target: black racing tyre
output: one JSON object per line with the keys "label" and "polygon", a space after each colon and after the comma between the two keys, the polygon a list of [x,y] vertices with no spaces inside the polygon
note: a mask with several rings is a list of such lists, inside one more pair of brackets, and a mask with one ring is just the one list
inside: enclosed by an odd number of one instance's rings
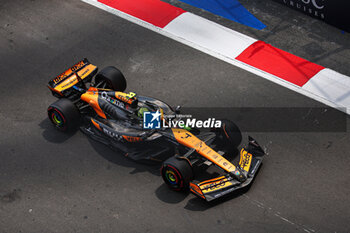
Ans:
{"label": "black racing tyre", "polygon": [[236,124],[229,120],[220,120],[222,121],[222,125],[221,128],[215,130],[219,138],[222,138],[223,142],[228,144],[236,148],[240,145],[242,140],[242,136],[241,132],[239,128]]}
{"label": "black racing tyre", "polygon": [[65,98],[61,98],[49,106],[48,111],[48,116],[50,120],[57,129],[64,132],[70,132],[74,131],[78,128],[80,121],[80,115],[79,111],[75,105],[69,100]]}
{"label": "black racing tyre", "polygon": [[189,162],[185,159],[180,159],[175,157],[171,157],[165,161],[164,162],[161,169],[161,174],[164,181],[168,186],[171,189],[175,191],[183,191],[188,190],[190,181],[193,179],[193,171],[191,166]]}
{"label": "black racing tyre", "polygon": [[101,83],[101,82],[105,82],[106,86],[107,89],[111,89],[115,91],[117,91],[124,92],[127,86],[126,80],[124,76],[121,71],[113,66],[108,66],[103,69],[96,75],[95,80],[95,85],[97,85]]}

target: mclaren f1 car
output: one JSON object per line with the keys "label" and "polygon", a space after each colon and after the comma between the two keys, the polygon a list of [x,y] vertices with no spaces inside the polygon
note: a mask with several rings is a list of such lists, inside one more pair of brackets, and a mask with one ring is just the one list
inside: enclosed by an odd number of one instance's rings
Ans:
{"label": "mclaren f1 car", "polygon": [[[239,129],[232,121],[223,120],[220,128],[205,132],[180,126],[176,128],[164,127],[149,129],[144,128],[144,117],[146,113],[161,113],[161,121],[166,125],[165,115],[173,115],[179,112],[179,108],[174,109],[164,102],[153,98],[138,95],[133,92],[124,92],[127,86],[125,77],[118,69],[112,66],[107,67],[98,72],[98,68],[87,60],[86,58],[79,62],[49,82],[48,87],[58,100],[50,105],[48,109],[48,118],[59,131],[70,132],[78,129],[97,141],[116,148],[132,159],[139,161],[151,161],[162,162],[161,173],[164,182],[173,190],[180,191],[189,190],[200,198],[210,201],[249,185],[255,177],[263,159],[264,151],[253,138],[249,137],[249,142],[247,147],[237,150],[243,138]],[[215,172],[215,177],[211,177],[200,180],[200,172],[210,167],[216,167],[220,172]],[[231,161],[230,150],[226,148],[234,148],[240,155],[238,164],[234,165]]]}

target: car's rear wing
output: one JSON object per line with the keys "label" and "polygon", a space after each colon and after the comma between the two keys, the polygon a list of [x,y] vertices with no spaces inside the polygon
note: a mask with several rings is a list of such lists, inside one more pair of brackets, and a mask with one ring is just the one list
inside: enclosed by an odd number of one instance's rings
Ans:
{"label": "car's rear wing", "polygon": [[83,80],[86,81],[90,81],[92,77],[96,74],[97,70],[97,66],[93,65],[85,58],[84,59],[80,61],[53,79],[49,81],[48,86],[48,87],[52,92],[61,95],[59,96],[64,96],[64,91],[70,89],[70,88],[78,83]]}

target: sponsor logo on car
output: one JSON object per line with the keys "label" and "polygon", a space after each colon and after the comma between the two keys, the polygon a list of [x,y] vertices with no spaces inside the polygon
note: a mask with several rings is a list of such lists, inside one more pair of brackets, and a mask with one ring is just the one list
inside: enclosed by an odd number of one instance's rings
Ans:
{"label": "sponsor logo on car", "polygon": [[109,102],[119,107],[124,108],[125,108],[125,104],[122,102],[110,97],[109,95],[108,97],[107,91],[106,93],[105,91],[101,93],[101,98],[104,99]]}
{"label": "sponsor logo on car", "polygon": [[252,155],[249,153],[243,148],[241,151],[241,155],[239,164],[242,169],[248,172],[250,168],[252,159]]}
{"label": "sponsor logo on car", "polygon": [[82,61],[79,62],[69,69],[58,76],[52,80],[54,83],[55,84],[59,83],[61,81],[67,77],[73,72],[79,69],[85,65],[86,64]]}
{"label": "sponsor logo on car", "polygon": [[114,138],[118,140],[121,140],[122,138],[122,136],[121,136],[116,133],[109,130],[105,128],[103,128],[103,132],[107,135],[112,138]]}

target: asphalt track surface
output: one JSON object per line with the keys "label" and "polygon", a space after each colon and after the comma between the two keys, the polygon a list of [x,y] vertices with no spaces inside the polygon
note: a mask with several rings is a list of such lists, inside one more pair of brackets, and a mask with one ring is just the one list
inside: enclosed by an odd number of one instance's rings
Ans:
{"label": "asphalt track surface", "polygon": [[[1,72],[0,93],[0,232],[349,232],[350,189],[349,124],[345,132],[306,133],[250,132],[268,152],[264,164],[251,188],[246,192],[238,193],[218,202],[208,204],[190,194],[175,193],[167,189],[159,175],[159,167],[139,164],[121,156],[109,148],[89,139],[79,131],[73,135],[65,135],[54,130],[46,116],[46,107],[55,100],[46,87],[47,81],[81,58],[88,57],[92,63],[101,66],[116,65],[124,72],[128,82],[128,90],[165,100],[172,105],[211,107],[318,107],[323,105],[254,75],[79,1],[0,1],[0,68]],[[257,16],[264,15],[277,25],[274,16],[279,13],[283,30],[273,27],[269,31],[257,32],[258,36],[268,35],[267,42],[300,56],[343,73],[349,75],[349,34],[343,35],[336,29],[297,13],[286,13],[295,19],[307,21],[309,26],[302,27],[280,12],[274,13],[257,11]],[[252,29],[219,19],[205,12],[196,12],[246,34],[255,33]],[[309,55],[295,41],[294,37],[312,44]],[[315,35],[323,35],[323,42],[316,43]],[[325,55],[318,58],[316,50],[322,48]],[[255,7],[253,1],[246,1],[246,7]],[[273,5],[274,9],[285,11],[285,7]],[[297,31],[305,31],[296,36]]]}

